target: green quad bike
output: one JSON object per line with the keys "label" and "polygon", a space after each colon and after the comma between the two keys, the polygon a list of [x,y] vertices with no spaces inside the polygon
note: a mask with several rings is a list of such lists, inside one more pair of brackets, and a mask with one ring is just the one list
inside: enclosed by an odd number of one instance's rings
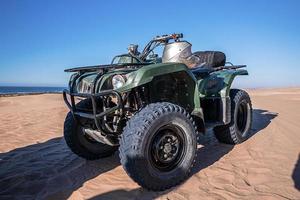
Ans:
{"label": "green quad bike", "polygon": [[[238,75],[248,75],[247,70],[241,69],[244,65],[237,66],[225,63],[225,53],[214,51],[191,52],[191,44],[186,41],[181,41],[183,34],[170,34],[156,37],[148,43],[142,52],[138,52],[138,45],[129,45],[128,53],[116,56],[110,65],[103,65],[73,68],[64,71],[72,73],[69,83],[69,89],[63,92],[64,100],[70,110],[66,117],[64,125],[64,136],[67,144],[72,151],[79,156],[89,160],[99,159],[114,154],[118,149],[121,162],[125,170],[132,179],[144,188],[155,191],[161,191],[177,185],[187,179],[195,162],[197,149],[197,138],[200,133],[205,133],[206,128],[212,128],[217,139],[222,143],[233,144],[241,143],[249,137],[252,118],[252,108],[249,95],[244,90],[231,89],[232,80]],[[154,53],[154,49],[159,46],[163,47],[162,58]]]}

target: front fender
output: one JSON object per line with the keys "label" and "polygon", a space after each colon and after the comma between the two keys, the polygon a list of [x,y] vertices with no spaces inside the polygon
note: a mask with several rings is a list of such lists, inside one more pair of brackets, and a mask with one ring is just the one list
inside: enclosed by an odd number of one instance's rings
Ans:
{"label": "front fender", "polygon": [[171,76],[176,79],[176,77],[185,82],[185,84],[173,85],[177,83],[173,82],[166,83],[174,86],[174,88],[179,89],[178,93],[172,93],[166,101],[173,102],[183,107],[187,110],[191,111],[192,114],[197,116],[203,119],[203,113],[200,104],[200,95],[199,90],[196,79],[192,72],[188,68],[187,66],[181,63],[161,63],[145,66],[127,75],[127,81],[124,86],[116,90],[121,93],[130,91],[132,89],[149,83],[151,87],[150,89],[154,97],[161,93],[165,93],[167,91],[161,91],[164,85],[157,84],[159,79],[167,80]]}
{"label": "front fender", "polygon": [[124,86],[118,89],[118,92],[127,92],[131,90],[133,88],[143,85],[152,81],[154,77],[181,71],[185,71],[190,74],[192,78],[196,81],[195,77],[194,77],[188,69],[186,65],[179,63],[160,63],[158,64],[148,65],[141,68],[129,74],[128,73],[127,81]]}

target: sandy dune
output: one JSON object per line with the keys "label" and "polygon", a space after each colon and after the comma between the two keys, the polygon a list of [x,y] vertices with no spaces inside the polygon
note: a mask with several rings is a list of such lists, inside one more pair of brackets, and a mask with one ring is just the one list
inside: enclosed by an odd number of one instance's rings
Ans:
{"label": "sandy dune", "polygon": [[138,199],[219,199],[300,199],[300,89],[287,89],[249,90],[254,105],[254,119],[252,129],[252,137],[242,144],[235,146],[220,144],[215,140],[210,130],[200,141],[197,164],[194,170],[194,175],[184,183],[177,187],[164,192],[150,192],[141,188],[128,177],[120,165],[117,153],[111,157],[97,161],[86,161],[72,154],[67,147],[62,136],[63,121],[67,111],[60,95],[51,94],[13,97],[0,97],[0,199]]}

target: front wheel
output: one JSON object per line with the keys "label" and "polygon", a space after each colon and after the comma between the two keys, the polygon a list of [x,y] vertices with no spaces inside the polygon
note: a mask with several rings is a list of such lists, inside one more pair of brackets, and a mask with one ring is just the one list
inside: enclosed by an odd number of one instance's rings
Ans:
{"label": "front wheel", "polygon": [[228,144],[236,144],[240,143],[244,141],[249,137],[252,121],[252,106],[250,98],[247,92],[240,90],[236,89],[232,89],[230,92],[231,106],[231,121],[228,125],[218,126],[214,128],[214,133],[216,137],[220,142]]}
{"label": "front wheel", "polygon": [[[77,122],[74,118],[71,112],[69,112],[66,117],[64,125],[64,136],[66,143],[73,153],[77,154],[79,156],[88,160],[93,160],[109,156],[113,154],[117,149],[117,147],[107,145],[96,141],[92,138],[85,134],[82,127]],[[78,103],[76,106],[81,108],[82,109],[91,109],[91,101],[89,98]]]}
{"label": "front wheel", "polygon": [[119,149],[121,161],[123,167],[130,177],[141,186],[150,190],[159,191],[167,189],[180,183],[188,177],[195,160],[197,144],[197,132],[191,117],[184,109],[179,106],[169,103],[155,103],[147,106],[138,113],[127,123],[122,136]]}

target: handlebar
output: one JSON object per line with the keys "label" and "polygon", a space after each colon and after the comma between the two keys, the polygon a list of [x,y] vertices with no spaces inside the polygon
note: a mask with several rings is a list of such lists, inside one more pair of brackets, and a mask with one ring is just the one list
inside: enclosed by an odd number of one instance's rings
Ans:
{"label": "handlebar", "polygon": [[157,36],[148,43],[145,47],[143,51],[140,56],[141,61],[142,60],[145,60],[146,58],[153,49],[162,44],[166,44],[170,41],[168,40],[174,39],[176,42],[179,41],[180,38],[183,38],[183,34],[182,33],[174,34],[176,33],[168,35]]}
{"label": "handlebar", "polygon": [[170,39],[178,40],[179,38],[183,38],[183,34],[182,33],[174,34],[176,33],[168,35],[157,36],[152,40],[155,41],[168,41]]}

